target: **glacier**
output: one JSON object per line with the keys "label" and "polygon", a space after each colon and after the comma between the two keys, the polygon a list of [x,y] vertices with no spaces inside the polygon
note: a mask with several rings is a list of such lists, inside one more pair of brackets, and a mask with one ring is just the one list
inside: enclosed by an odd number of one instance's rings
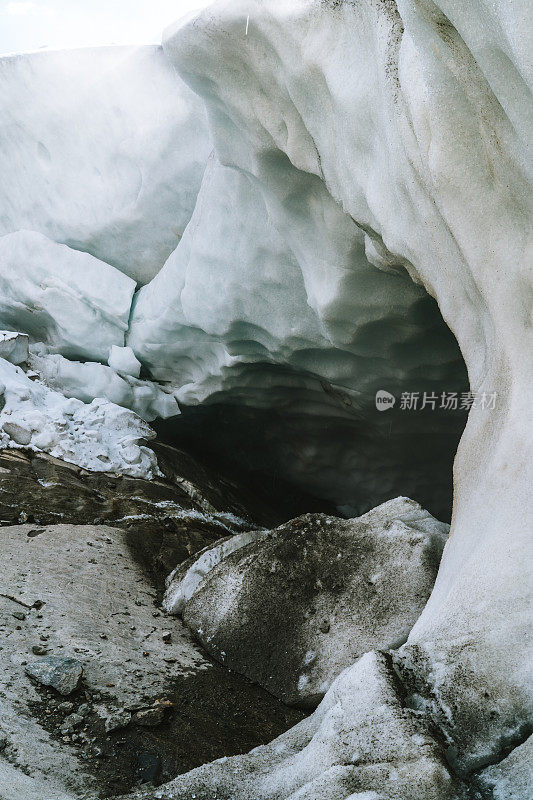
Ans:
{"label": "glacier", "polygon": [[[222,0],[165,31],[162,48],[119,48],[1,58],[0,145],[7,166],[0,190],[0,326],[30,338],[27,367],[0,361],[5,403],[0,413],[3,446],[30,446],[94,468],[156,475],[157,466],[142,442],[152,434],[145,420],[168,417],[179,427],[216,425],[220,408],[229,418],[230,444],[242,431],[252,451],[250,468],[271,460],[269,469],[333,501],[352,516],[399,494],[413,496],[433,513],[442,513],[453,460],[453,511],[450,534],[432,595],[404,645],[391,653],[370,652],[338,676],[314,714],[268,746],[194,770],[156,791],[159,798],[228,797],[245,800],[347,800],[351,798],[458,799],[489,785],[495,797],[527,799],[527,742],[533,719],[531,652],[527,645],[531,619],[531,388],[533,216],[533,73],[530,12],[526,0],[460,3],[450,0]],[[469,388],[477,397],[496,396],[493,409],[474,402],[464,429],[461,417],[374,408],[376,391],[439,394]]]}

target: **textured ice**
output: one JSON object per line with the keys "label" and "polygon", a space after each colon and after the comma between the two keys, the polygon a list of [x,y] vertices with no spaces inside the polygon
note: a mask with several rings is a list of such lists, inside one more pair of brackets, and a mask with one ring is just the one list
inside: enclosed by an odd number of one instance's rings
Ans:
{"label": "textured ice", "polygon": [[0,331],[0,357],[16,365],[24,363],[28,360],[29,350],[29,338],[27,334],[14,331]]}
{"label": "textured ice", "polygon": [[0,235],[23,229],[41,232],[53,240],[87,252],[117,267],[136,280],[144,283],[156,273],[177,244],[192,214],[210,146],[202,102],[182,83],[159,47],[111,47],[31,54],[0,58],[0,151],[2,155],[2,180],[0,186]]}

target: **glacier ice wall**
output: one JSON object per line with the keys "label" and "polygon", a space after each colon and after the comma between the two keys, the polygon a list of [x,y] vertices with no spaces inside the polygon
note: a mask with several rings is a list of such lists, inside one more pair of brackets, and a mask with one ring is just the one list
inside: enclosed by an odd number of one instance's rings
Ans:
{"label": "glacier ice wall", "polygon": [[[531,25],[526,0],[498,3],[419,0],[340,2],[234,0],[215,4],[189,23],[168,30],[163,46],[182,76],[205,100],[219,164],[250,181],[267,209],[268,216],[300,267],[308,305],[318,316],[323,337],[336,337],[335,315],[352,331],[358,320],[346,313],[353,299],[345,283],[353,266],[342,260],[343,247],[360,234],[368,261],[383,271],[405,273],[435,298],[462,351],[473,392],[498,395],[495,408],[473,407],[454,464],[454,510],[451,532],[432,597],[394,664],[412,695],[405,702],[431,716],[446,740],[449,769],[464,779],[526,738],[533,718],[531,655],[527,645],[531,613],[530,541],[532,437],[528,421],[531,389],[533,212]],[[359,790],[391,791],[388,784],[366,773],[357,758],[334,752],[336,739],[319,727],[313,740],[297,729],[269,749],[200,770],[175,782],[161,797],[175,797],[216,786],[236,797],[274,798],[290,785],[291,797],[348,796],[349,776]],[[157,369],[157,336],[150,321],[157,283],[164,285],[167,269],[180,277],[178,315],[195,295],[194,279],[188,289],[184,265],[194,247],[181,254],[177,250],[152,286],[138,294],[131,335],[136,351]],[[335,706],[340,729],[357,730],[348,720],[357,697]],[[221,359],[220,331],[206,336],[209,367]],[[433,784],[423,784],[421,797],[448,797]],[[146,343],[135,327],[137,316],[148,324]],[[316,763],[306,756],[314,745],[321,754]],[[171,316],[162,314],[161,332]],[[387,732],[377,735],[385,748]]]}
{"label": "glacier ice wall", "polygon": [[110,47],[23,55],[0,58],[0,152],[3,165],[0,189],[0,235],[23,229],[41,232],[53,240],[87,252],[112,265],[143,284],[156,274],[177,244],[192,214],[210,146],[202,102],[179,80],[160,47]]}

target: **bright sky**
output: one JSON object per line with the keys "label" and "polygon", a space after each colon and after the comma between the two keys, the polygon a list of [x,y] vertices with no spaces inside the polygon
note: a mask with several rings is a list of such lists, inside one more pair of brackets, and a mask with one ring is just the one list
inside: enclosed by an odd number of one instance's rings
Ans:
{"label": "bright sky", "polygon": [[98,45],[160,43],[162,31],[166,26],[190,11],[208,5],[209,0],[0,0],[0,54],[30,51],[45,48],[57,49]]}

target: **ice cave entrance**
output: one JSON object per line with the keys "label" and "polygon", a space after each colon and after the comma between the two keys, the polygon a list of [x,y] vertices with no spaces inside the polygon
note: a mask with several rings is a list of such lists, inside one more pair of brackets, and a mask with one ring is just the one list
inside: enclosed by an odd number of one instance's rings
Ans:
{"label": "ice cave entrance", "polygon": [[[349,516],[358,515],[399,494],[415,499],[440,520],[450,521],[453,495],[453,462],[474,396],[470,393],[466,367],[456,340],[443,319],[435,300],[423,292],[405,320],[399,314],[393,299],[382,320],[359,333],[353,351],[337,349],[298,353],[287,366],[261,361],[241,366],[226,388],[201,405],[183,406],[181,417],[155,423],[161,437],[235,473],[236,477],[275,498],[295,488]],[[346,384],[323,377],[326,372],[348,375]]]}

